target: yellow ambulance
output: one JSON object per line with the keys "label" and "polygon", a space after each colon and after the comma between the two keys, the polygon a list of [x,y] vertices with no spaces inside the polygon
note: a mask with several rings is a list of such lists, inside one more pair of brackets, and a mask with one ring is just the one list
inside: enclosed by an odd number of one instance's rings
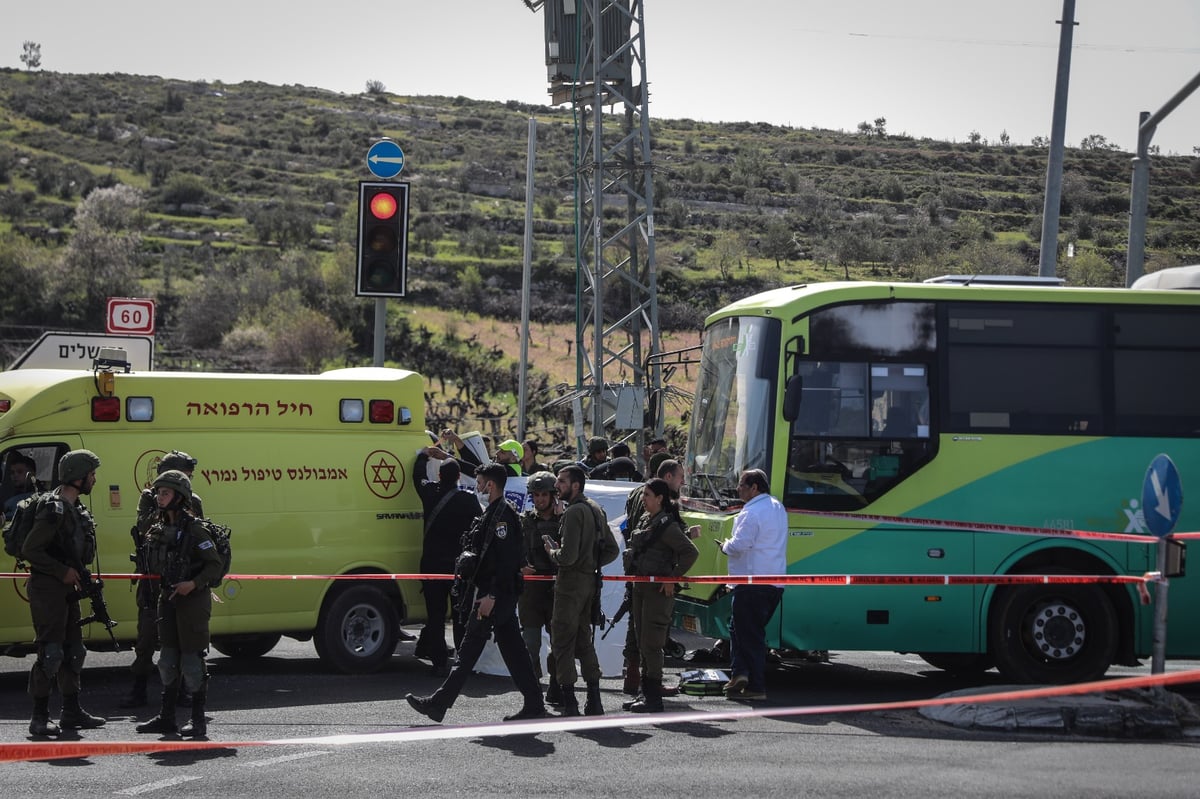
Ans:
{"label": "yellow ambulance", "polygon": [[[422,377],[413,372],[387,368],[347,368],[314,375],[129,372],[118,351],[103,351],[91,371],[19,370],[0,373],[0,465],[16,450],[34,459],[43,486],[54,486],[57,458],[71,449],[92,449],[102,461],[93,495],[84,498],[98,521],[99,573],[132,573],[133,527],[140,492],[154,481],[161,456],[177,448],[199,460],[192,479],[208,516],[232,529],[232,575],[214,590],[212,629],[215,649],[230,656],[256,657],[266,653],[284,636],[313,641],[319,655],[343,673],[367,672],[380,668],[394,652],[402,622],[410,611],[424,615],[417,582],[368,576],[417,572],[422,544],[422,508],[411,473],[417,450],[426,444]],[[0,579],[0,654],[23,655],[34,649],[24,578]],[[128,580],[109,579],[105,591],[119,641],[130,642],[136,637],[136,606]],[[99,648],[110,641],[102,624],[90,624],[84,637]],[[263,576],[315,575],[363,575],[354,579],[253,579]]]}

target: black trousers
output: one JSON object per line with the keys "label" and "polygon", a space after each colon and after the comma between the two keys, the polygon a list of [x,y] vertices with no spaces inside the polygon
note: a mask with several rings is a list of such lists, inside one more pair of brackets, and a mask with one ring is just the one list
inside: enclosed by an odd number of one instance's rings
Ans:
{"label": "black trousers", "polygon": [[[446,580],[427,580],[422,582],[422,592],[425,600],[426,612],[426,622],[420,633],[417,645],[417,652],[427,653],[434,666],[445,666],[448,662],[445,640],[445,623],[450,606],[452,581]],[[454,647],[460,649],[465,629],[457,611],[452,616]]]}
{"label": "black trousers", "polygon": [[473,610],[467,620],[457,663],[443,683],[431,697],[433,703],[446,708],[452,707],[473,670],[486,644],[494,634],[500,653],[512,679],[524,698],[524,706],[530,707],[542,705],[541,692],[528,651],[522,638],[516,611],[516,597],[497,601],[490,616],[480,619]]}

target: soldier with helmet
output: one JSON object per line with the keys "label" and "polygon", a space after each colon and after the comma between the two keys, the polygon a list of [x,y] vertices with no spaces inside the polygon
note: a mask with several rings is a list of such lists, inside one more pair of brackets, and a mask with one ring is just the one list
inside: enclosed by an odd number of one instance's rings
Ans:
{"label": "soldier with helmet", "polygon": [[[534,506],[521,515],[524,561],[521,571],[524,576],[538,575],[551,577],[557,573],[557,566],[546,551],[544,541],[549,538],[555,548],[561,541],[559,533],[562,510],[558,503],[554,475],[548,471],[539,471],[528,478],[526,489]],[[552,579],[526,580],[518,601],[518,612],[522,636],[529,651],[535,674],[540,681],[542,674],[540,656],[543,630],[550,631],[554,599],[554,583]],[[557,678],[554,658],[552,653],[547,656],[547,671],[549,684],[545,699],[546,703],[557,706],[563,701]]]}
{"label": "soldier with helmet", "polygon": [[[130,691],[118,704],[123,708],[141,707],[147,704],[147,681],[154,668],[154,654],[158,647],[157,612],[159,584],[155,578],[143,578],[137,581],[136,600],[138,611],[134,661],[131,666],[133,681]],[[131,531],[136,552],[132,557],[140,573],[147,573],[144,549],[145,536],[160,514],[153,488],[146,488],[141,493],[137,510],[137,523]],[[173,469],[179,471],[191,478],[198,462],[195,458],[180,450],[173,450],[161,458],[157,466],[157,475]],[[203,518],[203,507],[199,495],[192,493],[191,508],[193,515]],[[191,699],[185,694],[180,697],[181,703],[186,705]]]}
{"label": "soldier with helmet", "polygon": [[[211,588],[222,577],[224,564],[212,537],[205,526],[193,515],[191,481],[183,471],[166,470],[155,479],[153,489],[159,512],[145,536],[147,565],[151,573],[162,575],[158,603],[158,633],[161,645],[158,667],[163,686],[159,715],[135,727],[138,733],[178,734],[185,737],[205,737],[207,732],[205,709],[208,682],[205,659],[210,642]],[[178,728],[176,724],[176,703],[181,686],[192,692],[191,721]]]}
{"label": "soldier with helmet", "polygon": [[[34,706],[29,731],[34,736],[58,736],[63,729],[93,729],[104,725],[107,720],[89,714],[80,707],[81,674],[86,654],[80,626],[79,596],[86,564],[92,561],[96,553],[96,534],[94,520],[80,498],[91,493],[101,461],[92,451],[75,449],[63,455],[58,464],[59,485],[40,497],[35,507],[33,524],[23,544],[22,556],[29,565],[28,594],[37,647],[37,659],[31,669],[28,687]],[[56,682],[62,697],[62,712],[59,725],[49,719],[48,703],[52,688]]]}

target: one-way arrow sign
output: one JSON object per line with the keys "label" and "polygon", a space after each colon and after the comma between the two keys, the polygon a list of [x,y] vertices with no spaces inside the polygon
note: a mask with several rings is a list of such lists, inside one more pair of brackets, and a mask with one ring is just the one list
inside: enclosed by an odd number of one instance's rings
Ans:
{"label": "one-way arrow sign", "polygon": [[1144,482],[1142,496],[1142,511],[1147,526],[1152,534],[1163,539],[1172,532],[1180,517],[1182,506],[1182,488],[1179,474],[1171,458],[1164,454],[1160,454],[1153,459],[1148,469]]}
{"label": "one-way arrow sign", "polygon": [[375,143],[369,148],[367,156],[367,165],[372,174],[381,179],[388,179],[396,177],[402,170],[404,165],[404,154],[400,147],[393,141],[386,138]]}

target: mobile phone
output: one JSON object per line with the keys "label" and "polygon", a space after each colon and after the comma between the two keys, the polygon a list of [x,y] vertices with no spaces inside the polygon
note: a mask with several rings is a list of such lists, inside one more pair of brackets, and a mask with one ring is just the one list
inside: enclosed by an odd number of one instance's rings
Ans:
{"label": "mobile phone", "polygon": [[723,542],[719,539],[715,539],[715,538],[711,540],[716,544],[716,545],[719,550],[723,549],[722,548]]}
{"label": "mobile phone", "polygon": [[552,547],[553,547],[555,543],[551,536],[547,535],[542,535],[542,539],[544,543]]}

